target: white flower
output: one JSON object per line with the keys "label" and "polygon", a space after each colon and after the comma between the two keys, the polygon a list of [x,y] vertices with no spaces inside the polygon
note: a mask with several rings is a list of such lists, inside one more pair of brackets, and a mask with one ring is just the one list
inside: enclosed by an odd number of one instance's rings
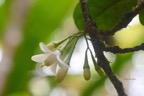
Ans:
{"label": "white flower", "polygon": [[40,49],[45,53],[41,54],[40,54],[32,56],[31,60],[32,59],[34,61],[43,64],[40,66],[44,67],[45,66],[49,67],[50,70],[55,74],[56,74],[56,70],[57,64],[60,68],[64,69],[68,69],[69,68],[69,64],[68,66],[62,59],[61,61],[60,55],[61,57],[61,52],[58,50],[51,51],[44,43],[40,43],[39,46],[40,44]]}

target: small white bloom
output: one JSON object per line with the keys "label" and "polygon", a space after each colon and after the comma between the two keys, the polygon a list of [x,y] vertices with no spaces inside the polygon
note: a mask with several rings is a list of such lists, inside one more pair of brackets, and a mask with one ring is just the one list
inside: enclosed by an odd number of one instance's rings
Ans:
{"label": "small white bloom", "polygon": [[41,54],[40,54],[32,56],[31,60],[32,59],[34,61],[42,64],[42,68],[44,66],[50,67],[48,68],[55,74],[56,73],[56,69],[57,65],[61,68],[65,68],[63,69],[67,68],[68,70],[69,66],[70,65],[67,65],[62,59],[61,61],[60,55],[61,57],[61,52],[59,50],[55,50],[53,51],[48,48],[44,43],[40,43],[40,49],[45,53]]}

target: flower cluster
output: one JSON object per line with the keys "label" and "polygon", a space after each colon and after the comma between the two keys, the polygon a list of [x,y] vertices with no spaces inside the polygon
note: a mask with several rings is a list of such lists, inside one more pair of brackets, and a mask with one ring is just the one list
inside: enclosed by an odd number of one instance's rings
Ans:
{"label": "flower cluster", "polygon": [[[39,45],[40,45],[40,49],[45,53],[41,54],[40,54],[32,56],[32,60],[36,62],[41,63],[41,67],[48,66],[50,68],[51,72],[53,72],[54,75],[56,75],[56,70],[57,68],[57,66],[59,66],[61,71],[64,71],[61,73],[66,73],[69,67],[69,65],[64,62],[60,57],[61,56],[61,52],[58,50],[53,50],[55,51],[50,50],[51,46],[50,47],[45,45],[45,44],[41,42]],[[58,77],[58,80],[56,81],[61,81],[63,79],[62,76],[60,76],[61,78]],[[61,74],[57,74],[58,75],[62,75]]]}
{"label": "flower cluster", "polygon": [[[88,56],[87,55],[89,49],[91,56],[91,57],[94,64],[96,70],[99,75],[102,76],[104,72],[103,71],[101,67],[97,64],[95,59],[89,47],[88,40],[86,37],[86,35],[80,32],[75,34],[74,35],[67,38],[59,42],[52,42],[47,45],[41,42],[39,45],[43,53],[42,54],[34,55],[31,59],[39,64],[40,64],[39,70],[40,69],[42,69],[42,71],[45,71],[43,70],[46,66],[48,68],[50,73],[52,73],[51,75],[52,75],[56,76],[56,80],[57,82],[61,82],[65,77],[69,68],[71,58],[76,45],[78,40],[81,36],[84,36],[86,40],[87,46],[87,48],[85,52],[85,59],[83,68],[84,70],[84,76],[85,80],[89,80],[91,76],[91,74],[88,60]],[[51,74],[48,74],[46,75],[50,75]]]}

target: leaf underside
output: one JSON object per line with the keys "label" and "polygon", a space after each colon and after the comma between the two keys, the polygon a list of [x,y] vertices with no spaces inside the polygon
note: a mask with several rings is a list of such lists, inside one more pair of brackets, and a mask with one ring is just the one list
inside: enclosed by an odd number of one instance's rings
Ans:
{"label": "leaf underside", "polygon": [[[117,23],[121,21],[121,19],[124,15],[125,14],[131,10],[136,6],[136,0],[88,0],[88,4],[90,13],[92,18],[94,22],[96,22],[98,28],[102,30],[109,30],[115,27]],[[78,5],[75,8],[74,13],[73,17],[74,16],[75,23],[79,30],[83,30],[84,28],[84,23],[82,14],[80,6],[80,4],[76,4]]]}

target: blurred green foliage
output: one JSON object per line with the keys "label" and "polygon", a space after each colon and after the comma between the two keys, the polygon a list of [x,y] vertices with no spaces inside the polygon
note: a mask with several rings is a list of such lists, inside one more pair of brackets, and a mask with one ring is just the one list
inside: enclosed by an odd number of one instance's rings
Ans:
{"label": "blurred green foliage", "polygon": [[[0,38],[4,37],[3,36],[4,32],[4,30],[6,23],[8,20],[10,12],[10,6],[13,0],[3,0],[5,1],[4,4],[0,5]],[[2,40],[3,39],[1,39],[1,40]]]}
{"label": "blurred green foliage", "polygon": [[[23,27],[23,39],[22,41],[16,50],[14,58],[14,60],[11,72],[8,77],[7,82],[3,96],[7,96],[13,93],[22,92],[22,93],[27,91],[28,86],[28,82],[30,79],[32,75],[31,71],[33,71],[36,64],[33,61],[32,63],[31,57],[35,52],[39,46],[38,47],[39,42],[44,41],[48,41],[53,31],[60,27],[62,25],[60,25],[62,21],[67,15],[71,9],[74,5],[76,1],[74,0],[67,2],[67,0],[61,0],[57,1],[49,0],[36,0],[32,6],[29,10],[25,23]],[[2,28],[5,28],[5,24],[4,21],[8,20],[8,12],[11,5],[12,4],[5,6],[5,3],[2,8],[0,10],[2,10],[0,14],[2,14],[0,20],[1,18],[0,23],[1,27],[0,28],[2,33]],[[6,0],[9,1],[11,0]],[[15,2],[17,1],[12,1]]]}

